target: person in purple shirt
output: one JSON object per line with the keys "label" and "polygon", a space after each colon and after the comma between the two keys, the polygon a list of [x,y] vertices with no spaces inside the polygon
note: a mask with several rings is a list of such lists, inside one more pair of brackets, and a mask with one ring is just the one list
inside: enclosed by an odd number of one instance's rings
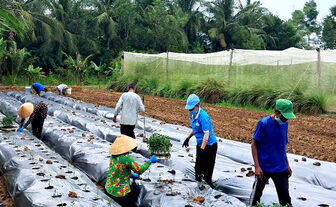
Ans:
{"label": "person in purple shirt", "polygon": [[258,122],[253,138],[251,146],[255,169],[255,173],[256,177],[250,199],[250,205],[255,206],[259,203],[266,183],[268,182],[269,178],[272,178],[277,192],[279,201],[282,206],[291,205],[291,199],[289,193],[289,177],[293,174],[289,164],[286,152],[286,148],[288,141],[288,120],[296,118],[293,112],[293,105],[291,101],[284,99],[278,99],[276,103],[274,114],[263,118]]}

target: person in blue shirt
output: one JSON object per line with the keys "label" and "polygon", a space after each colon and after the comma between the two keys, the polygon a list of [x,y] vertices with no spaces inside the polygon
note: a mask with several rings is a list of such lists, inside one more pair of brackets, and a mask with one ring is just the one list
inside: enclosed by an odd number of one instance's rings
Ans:
{"label": "person in blue shirt", "polygon": [[32,88],[34,89],[38,96],[40,96],[40,92],[42,91],[47,92],[48,91],[47,88],[45,88],[42,84],[38,83],[33,83]]}
{"label": "person in blue shirt", "polygon": [[197,181],[202,181],[202,179],[208,183],[210,187],[214,188],[212,181],[212,176],[215,163],[217,148],[217,139],[214,133],[213,127],[209,115],[199,106],[200,100],[196,94],[192,94],[188,97],[185,109],[189,110],[190,114],[191,126],[192,130],[185,140],[182,146],[187,148],[189,145],[189,141],[192,136],[196,137],[197,146],[196,153],[196,157],[195,172]]}
{"label": "person in blue shirt", "polygon": [[291,101],[284,99],[278,99],[276,103],[274,114],[263,118],[258,122],[253,138],[251,146],[253,159],[254,161],[256,178],[253,187],[250,199],[250,203],[252,206],[256,206],[260,200],[264,188],[269,179],[272,178],[277,192],[279,201],[282,206],[288,205],[291,206],[291,199],[289,193],[289,185],[288,180],[292,173],[288,160],[286,152],[286,146],[288,142],[288,120],[296,118],[293,112],[293,105]]}

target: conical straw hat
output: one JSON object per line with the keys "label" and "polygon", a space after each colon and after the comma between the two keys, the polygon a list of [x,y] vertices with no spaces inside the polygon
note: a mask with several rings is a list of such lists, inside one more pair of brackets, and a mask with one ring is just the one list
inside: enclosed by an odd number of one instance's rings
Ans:
{"label": "conical straw hat", "polygon": [[130,151],[136,147],[137,147],[138,143],[139,142],[135,139],[125,135],[120,134],[122,135],[118,135],[114,142],[113,143],[109,151],[110,154],[113,155],[118,155],[126,153]]}
{"label": "conical straw hat", "polygon": [[27,102],[27,103],[22,104],[19,109],[18,111],[18,115],[22,118],[26,118],[30,116],[33,112],[34,111],[34,107],[32,103]]}

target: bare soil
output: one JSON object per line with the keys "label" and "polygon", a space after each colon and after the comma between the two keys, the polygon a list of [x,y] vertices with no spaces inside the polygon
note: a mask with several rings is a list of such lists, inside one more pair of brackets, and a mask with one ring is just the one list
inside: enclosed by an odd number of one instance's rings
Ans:
{"label": "bare soil", "polygon": [[[289,120],[289,137],[288,152],[308,157],[327,161],[336,162],[336,117],[309,116],[305,115],[297,114],[297,120]],[[252,139],[254,131],[258,121],[263,117],[268,115],[267,113],[249,110],[217,106],[209,104],[202,104],[202,106],[208,113],[211,117],[215,133],[217,136],[246,143],[250,143]],[[189,126],[189,112],[184,109],[185,101],[173,99],[144,95],[146,111],[146,115],[153,118],[161,120],[167,123],[177,124],[185,126]],[[99,105],[103,105],[111,107],[115,106],[120,97],[121,93],[117,92],[111,92],[104,90],[80,88],[74,87],[71,97],[76,99]]]}

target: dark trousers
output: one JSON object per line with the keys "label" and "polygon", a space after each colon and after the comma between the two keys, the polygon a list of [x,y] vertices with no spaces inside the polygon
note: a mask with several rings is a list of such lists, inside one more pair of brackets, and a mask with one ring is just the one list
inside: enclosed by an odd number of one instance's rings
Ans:
{"label": "dark trousers", "polygon": [[32,121],[32,123],[31,121],[32,127],[33,135],[40,139],[41,137],[42,131],[43,129],[44,119],[40,117],[35,117]]}
{"label": "dark trousers", "polygon": [[130,137],[135,138],[134,129],[135,129],[135,125],[122,125],[121,123],[120,128],[120,133],[124,135],[126,135]]}
{"label": "dark trousers", "polygon": [[214,187],[212,183],[212,177],[215,163],[217,148],[217,143],[215,143],[211,146],[207,144],[203,151],[197,144],[196,159],[195,169],[196,179],[197,181],[201,181],[203,176],[203,178],[212,188]]}
{"label": "dark trousers", "polygon": [[105,190],[107,195],[108,195],[115,201],[123,207],[137,207],[137,203],[136,202],[140,193],[140,187],[134,183],[132,183],[130,187],[131,188],[131,192],[126,195],[127,196],[121,197],[115,197],[111,195]]}
{"label": "dark trousers", "polygon": [[289,205],[291,206],[291,199],[289,193],[288,173],[289,172],[285,171],[284,172],[276,173],[270,173],[264,172],[263,174],[263,178],[261,179],[260,180],[257,176],[253,185],[253,188],[250,199],[250,203],[252,206],[256,206],[258,202],[260,202],[261,197],[266,183],[268,182],[269,178],[273,178],[272,179],[275,185],[278,196],[279,202],[282,206]]}

